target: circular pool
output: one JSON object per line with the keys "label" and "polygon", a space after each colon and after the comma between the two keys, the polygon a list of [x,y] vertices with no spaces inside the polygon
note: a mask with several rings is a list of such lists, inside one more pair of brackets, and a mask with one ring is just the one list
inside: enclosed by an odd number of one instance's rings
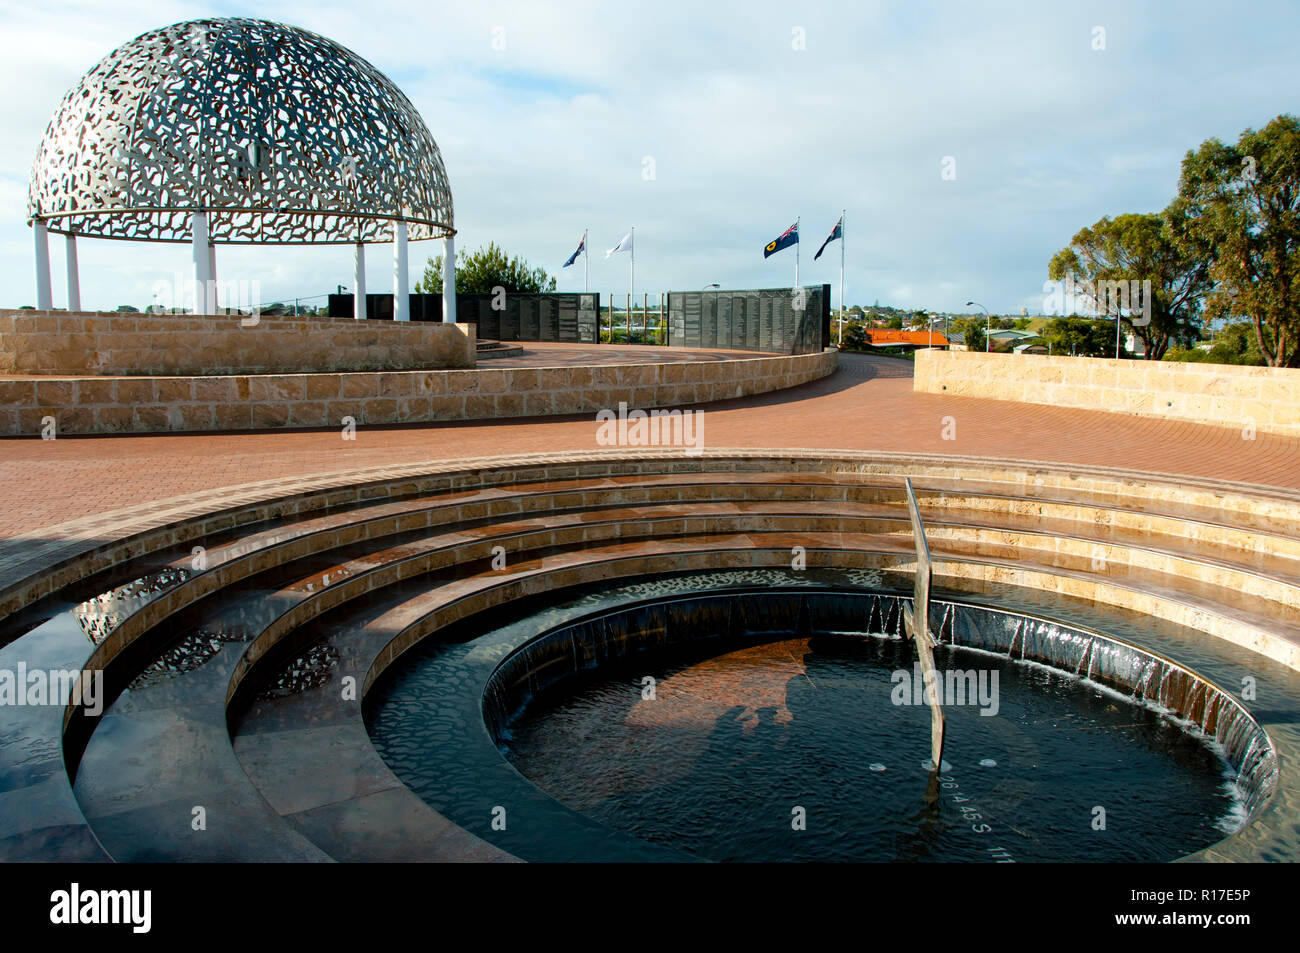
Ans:
{"label": "circular pool", "polygon": [[647,658],[565,696],[532,704],[502,732],[506,756],[523,775],[568,807],[619,830],[714,861],[946,861],[1013,860],[1167,861],[1207,846],[1237,828],[1243,808],[1235,773],[1214,744],[1154,709],[1080,678],[1042,666],[943,645],[936,654],[940,669],[966,676],[950,680],[961,703],[945,705],[948,739],[936,788],[927,767],[930,716],[911,644],[884,638],[822,635],[749,645],[695,662]]}
{"label": "circular pool", "polygon": [[595,593],[560,610],[532,611],[464,644],[428,646],[396,664],[371,694],[368,719],[374,745],[403,782],[437,810],[525,859],[662,859],[724,861],[1168,861],[1199,851],[1232,834],[1267,802],[1276,780],[1277,759],[1267,735],[1231,697],[1193,672],[1155,653],[1098,632],[983,606],[942,601],[932,611],[947,732],[942,771],[928,771],[930,711],[913,645],[901,636],[901,596],[892,593],[738,585],[734,579],[717,591]]}

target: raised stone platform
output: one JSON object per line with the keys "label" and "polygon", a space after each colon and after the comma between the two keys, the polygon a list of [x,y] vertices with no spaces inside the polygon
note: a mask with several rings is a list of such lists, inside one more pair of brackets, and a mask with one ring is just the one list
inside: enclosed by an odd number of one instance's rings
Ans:
{"label": "raised stone platform", "polygon": [[475,330],[474,325],[258,315],[215,316],[105,312],[80,313],[0,310],[0,374],[59,376],[100,375],[104,376],[265,374],[291,372],[370,371],[475,367]]}
{"label": "raised stone platform", "polygon": [[[588,413],[625,404],[634,409],[676,407],[772,392],[822,378],[836,371],[837,351],[803,355],[601,364],[597,353],[584,365],[483,368],[460,370],[128,377],[0,377],[0,436],[41,435],[53,418],[55,435],[341,427],[347,424],[372,425]],[[443,328],[473,346],[473,326],[429,324],[410,327]],[[621,356],[621,349],[611,345],[610,352]]]}

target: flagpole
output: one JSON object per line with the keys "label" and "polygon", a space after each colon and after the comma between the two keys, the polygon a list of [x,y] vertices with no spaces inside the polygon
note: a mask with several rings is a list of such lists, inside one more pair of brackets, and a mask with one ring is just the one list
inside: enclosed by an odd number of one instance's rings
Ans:
{"label": "flagpole", "polygon": [[845,217],[846,210],[842,208],[842,213],[840,222],[841,230],[841,292],[840,297],[841,301],[839,331],[837,346],[842,346],[842,339],[843,327],[845,316],[845,289],[844,285],[846,228]]}
{"label": "flagpole", "polygon": [[798,231],[800,220],[797,216],[796,223],[796,260],[794,286],[796,290],[799,285],[799,251]]}
{"label": "flagpole", "polygon": [[630,231],[630,245],[629,249],[630,255],[629,301],[627,318],[628,332],[629,340],[630,338],[631,302],[634,294],[634,271],[635,253],[634,226]]}
{"label": "flagpole", "polygon": [[588,230],[584,229],[583,247],[584,267],[584,294],[588,292]]}

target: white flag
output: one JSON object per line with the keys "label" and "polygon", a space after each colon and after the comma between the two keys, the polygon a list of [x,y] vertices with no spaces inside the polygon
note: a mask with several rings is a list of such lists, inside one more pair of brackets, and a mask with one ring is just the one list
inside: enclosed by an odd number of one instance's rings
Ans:
{"label": "white flag", "polygon": [[624,236],[616,246],[606,252],[606,259],[616,253],[624,251],[630,251],[632,248],[632,233],[630,232]]}

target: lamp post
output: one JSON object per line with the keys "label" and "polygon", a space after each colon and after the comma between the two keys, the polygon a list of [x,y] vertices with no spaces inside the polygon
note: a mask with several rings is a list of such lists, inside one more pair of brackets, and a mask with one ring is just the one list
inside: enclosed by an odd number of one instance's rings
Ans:
{"label": "lamp post", "polygon": [[986,326],[986,353],[990,352],[991,316],[987,308],[977,302],[968,299],[965,306],[976,306],[985,312],[987,321]]}

